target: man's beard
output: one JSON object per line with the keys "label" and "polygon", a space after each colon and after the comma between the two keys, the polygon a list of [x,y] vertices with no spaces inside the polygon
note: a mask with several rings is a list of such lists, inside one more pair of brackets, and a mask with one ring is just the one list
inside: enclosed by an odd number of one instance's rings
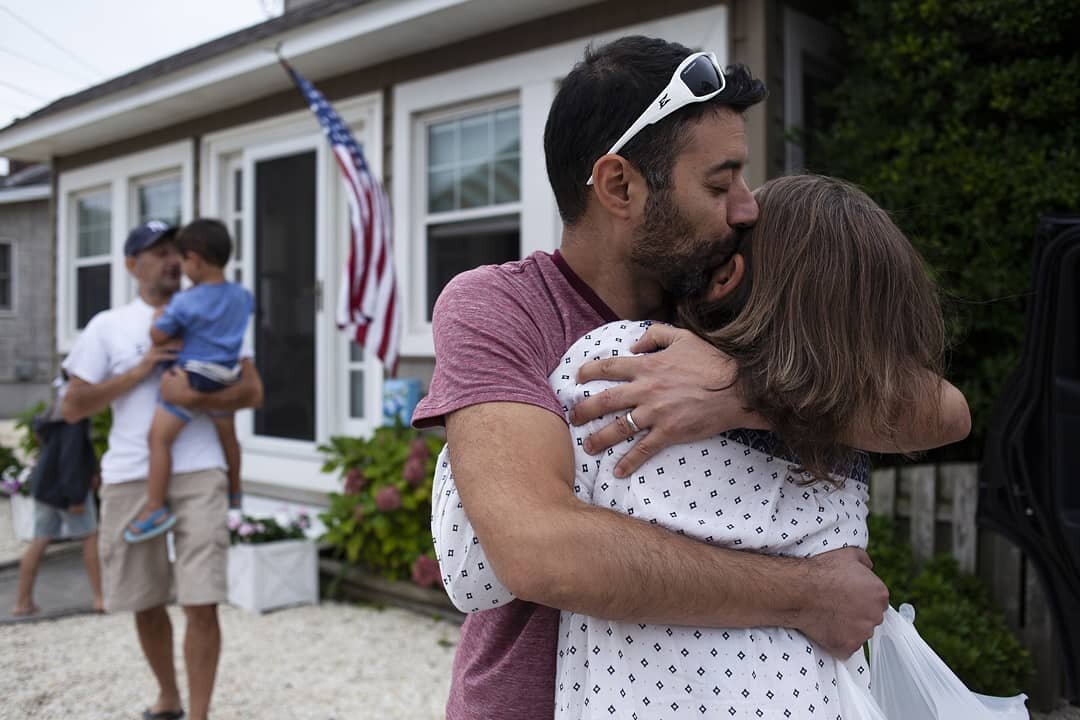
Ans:
{"label": "man's beard", "polygon": [[707,292],[713,271],[737,248],[738,233],[731,232],[726,236],[708,240],[702,239],[700,231],[680,211],[672,199],[670,190],[659,190],[650,193],[646,206],[644,223],[636,230],[631,251],[631,260],[641,268],[653,274],[674,302],[690,298],[701,298]]}

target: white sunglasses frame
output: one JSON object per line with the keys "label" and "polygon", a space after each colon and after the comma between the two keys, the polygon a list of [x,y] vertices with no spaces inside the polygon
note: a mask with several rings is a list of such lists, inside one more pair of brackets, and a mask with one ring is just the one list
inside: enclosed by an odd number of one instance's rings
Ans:
{"label": "white sunglasses frame", "polygon": [[[686,57],[675,70],[668,84],[657,96],[626,131],[604,155],[615,154],[646,127],[667,117],[687,105],[712,99],[726,88],[726,78],[714,52],[697,52]],[[720,87],[715,91],[702,96],[694,96],[681,77],[681,72],[700,57],[710,58],[720,80]],[[593,177],[591,173],[586,184],[593,185]]]}

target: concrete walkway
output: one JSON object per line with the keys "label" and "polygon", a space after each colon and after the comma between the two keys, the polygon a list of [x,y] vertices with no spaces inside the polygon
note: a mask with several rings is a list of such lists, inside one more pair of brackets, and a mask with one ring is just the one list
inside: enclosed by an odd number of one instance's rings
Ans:
{"label": "concrete walkway", "polygon": [[12,565],[0,570],[0,624],[23,622],[34,620],[51,619],[78,614],[93,613],[92,597],[81,554],[77,552],[66,552],[42,558],[34,590],[34,601],[42,610],[33,616],[17,617],[10,615],[15,602],[18,579],[18,565]]}
{"label": "concrete walkway", "polygon": [[34,591],[34,601],[41,608],[41,612],[31,617],[15,617],[10,614],[15,602],[18,581],[19,561],[28,544],[14,540],[11,518],[11,504],[6,496],[0,496],[0,624],[64,617],[75,614],[92,613],[92,597],[81,554],[82,543],[78,541],[55,542],[50,545],[41,561]]}

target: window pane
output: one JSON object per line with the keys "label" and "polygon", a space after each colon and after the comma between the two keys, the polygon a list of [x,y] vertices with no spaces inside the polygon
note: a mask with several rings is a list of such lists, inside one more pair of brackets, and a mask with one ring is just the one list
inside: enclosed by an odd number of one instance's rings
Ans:
{"label": "window pane", "polygon": [[235,212],[240,212],[242,209],[242,171],[238,169],[233,172],[233,208]]}
{"label": "window pane", "polygon": [[349,353],[349,361],[355,363],[359,363],[364,361],[364,350],[363,346],[355,342],[350,342]]}
{"label": "window pane", "polygon": [[463,119],[461,123],[461,140],[460,161],[465,163],[488,160],[493,156],[492,139],[492,114],[486,114]]}
{"label": "window pane", "polygon": [[454,188],[455,169],[429,172],[428,193],[429,191],[428,206],[429,212],[441,212],[455,209]]}
{"label": "window pane", "polygon": [[497,111],[495,117],[495,152],[499,156],[517,155],[520,151],[520,128],[519,109],[515,107]]}
{"label": "window pane", "polygon": [[179,225],[180,221],[180,204],[181,200],[180,181],[179,177],[171,177],[142,183],[137,187],[139,215],[136,222],[140,223],[155,219],[161,220],[174,226]]}
{"label": "window pane", "polygon": [[428,162],[429,168],[451,165],[457,161],[456,143],[457,123],[444,123],[428,127]]}
{"label": "window pane", "polygon": [[461,172],[460,193],[460,209],[481,207],[491,204],[490,185],[491,163],[483,163],[463,167]]}
{"label": "window pane", "polygon": [[428,260],[427,277],[427,320],[431,319],[433,307],[439,294],[448,282],[459,273],[486,264],[499,264],[520,259],[520,241],[519,218],[516,214],[480,220],[428,226],[427,243]]}
{"label": "window pane", "polygon": [[109,264],[102,264],[77,268],[76,286],[77,285],[76,329],[83,329],[94,315],[110,306],[110,278],[111,268]]}
{"label": "window pane", "polygon": [[242,258],[242,249],[243,245],[242,234],[242,218],[236,218],[233,223],[233,259],[239,262]]}
{"label": "window pane", "polygon": [[354,370],[349,373],[350,410],[349,413],[351,418],[362,418],[365,416],[364,409],[364,372],[360,370]]}
{"label": "window pane", "polygon": [[110,254],[111,244],[111,200],[109,191],[105,190],[78,198],[76,203],[77,211],[76,225],[77,241],[77,257],[91,257]]}
{"label": "window pane", "polygon": [[501,159],[495,162],[494,189],[494,203],[516,202],[520,196],[519,175],[520,177],[519,162],[515,157],[514,159]]}
{"label": "window pane", "polygon": [[12,307],[11,276],[11,244],[0,244],[0,309],[9,311]]}

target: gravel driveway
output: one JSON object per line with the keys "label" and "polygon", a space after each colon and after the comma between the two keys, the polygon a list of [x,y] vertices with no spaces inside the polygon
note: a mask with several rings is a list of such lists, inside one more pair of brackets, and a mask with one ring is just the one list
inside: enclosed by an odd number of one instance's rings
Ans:
{"label": "gravel driveway", "polygon": [[[421,720],[442,718],[449,685],[451,663],[459,627],[406,611],[325,603],[319,606],[289,609],[260,616],[226,606],[221,609],[224,646],[212,711],[214,720],[340,720],[355,718]],[[0,720],[79,718],[83,720],[136,720],[156,691],[139,649],[130,615],[76,617],[36,623],[0,626]],[[182,613],[174,607],[169,611],[177,628],[183,627]],[[177,663],[184,687],[181,661]],[[181,651],[177,635],[177,659]]]}

